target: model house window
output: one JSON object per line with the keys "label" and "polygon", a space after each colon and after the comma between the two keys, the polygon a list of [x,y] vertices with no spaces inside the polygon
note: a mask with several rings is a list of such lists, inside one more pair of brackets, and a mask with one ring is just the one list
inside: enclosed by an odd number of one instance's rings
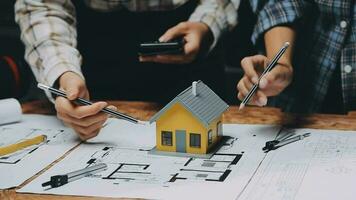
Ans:
{"label": "model house window", "polygon": [[222,136],[222,124],[223,123],[219,122],[217,124],[217,136]]}
{"label": "model house window", "polygon": [[190,133],[190,146],[192,147],[196,147],[200,148],[201,146],[201,135],[196,133]]}
{"label": "model house window", "polygon": [[209,130],[208,133],[208,145],[212,144],[212,130]]}
{"label": "model house window", "polygon": [[162,141],[162,145],[167,146],[172,146],[172,132],[168,131],[162,131],[161,134]]}

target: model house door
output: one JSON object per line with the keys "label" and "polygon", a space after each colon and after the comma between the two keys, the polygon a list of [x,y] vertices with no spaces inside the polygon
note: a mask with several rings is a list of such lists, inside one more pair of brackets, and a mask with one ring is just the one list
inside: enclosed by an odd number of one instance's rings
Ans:
{"label": "model house door", "polygon": [[186,131],[184,130],[176,130],[176,150],[177,152],[181,152],[186,153]]}
{"label": "model house door", "polygon": [[218,122],[217,127],[217,136],[222,136],[223,135],[222,130],[222,123],[220,122]]}

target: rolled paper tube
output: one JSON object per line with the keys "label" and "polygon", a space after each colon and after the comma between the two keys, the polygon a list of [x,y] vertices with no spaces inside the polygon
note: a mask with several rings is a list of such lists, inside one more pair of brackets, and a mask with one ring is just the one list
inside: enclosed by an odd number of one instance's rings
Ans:
{"label": "rolled paper tube", "polygon": [[0,100],[0,125],[18,122],[21,121],[22,117],[22,110],[19,101],[13,98],[8,98],[10,99],[6,99]]}

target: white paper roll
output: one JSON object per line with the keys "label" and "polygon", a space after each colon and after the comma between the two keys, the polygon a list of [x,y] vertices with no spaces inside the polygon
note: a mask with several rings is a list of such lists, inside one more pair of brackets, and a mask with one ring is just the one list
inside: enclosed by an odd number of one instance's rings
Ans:
{"label": "white paper roll", "polygon": [[3,124],[7,124],[17,122],[21,120],[22,116],[22,111],[20,103],[15,99],[13,98],[9,98],[11,99],[6,99],[0,100],[0,125]]}

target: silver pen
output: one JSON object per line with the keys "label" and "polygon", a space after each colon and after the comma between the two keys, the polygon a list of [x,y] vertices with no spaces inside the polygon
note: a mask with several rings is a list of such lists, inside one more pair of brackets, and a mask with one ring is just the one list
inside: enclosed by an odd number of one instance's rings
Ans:
{"label": "silver pen", "polygon": [[[114,117],[126,120],[133,123],[145,125],[146,123],[130,116],[116,111],[108,108],[101,109],[103,110],[101,111],[104,112]],[[62,97],[67,98],[67,94],[63,91],[50,87],[40,83],[38,83],[37,87],[45,91],[48,91],[52,93]],[[87,100],[80,98],[78,98],[74,100],[74,101],[82,105],[92,105],[93,103]]]}

